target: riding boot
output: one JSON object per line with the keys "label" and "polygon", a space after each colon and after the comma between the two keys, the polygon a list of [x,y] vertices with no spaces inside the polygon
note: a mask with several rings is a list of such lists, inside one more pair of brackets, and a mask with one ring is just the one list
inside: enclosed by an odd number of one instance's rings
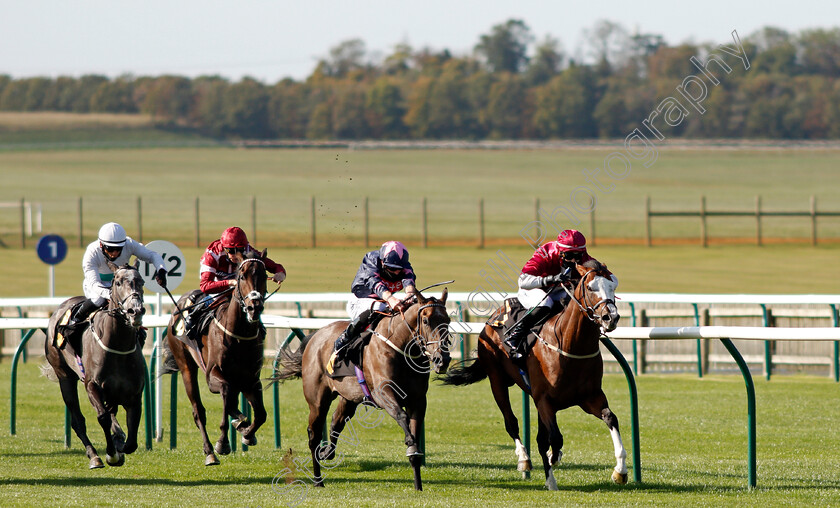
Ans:
{"label": "riding boot", "polygon": [[336,362],[344,359],[347,353],[348,347],[371,322],[371,311],[365,311],[354,319],[348,326],[339,336],[334,343],[335,359]]}
{"label": "riding boot", "polygon": [[81,351],[80,345],[82,332],[87,325],[87,318],[96,310],[101,308],[89,299],[85,299],[71,316],[68,322],[63,325],[59,325],[57,336],[60,335],[66,340],[59,341],[56,345],[61,349],[69,340],[76,351]]}
{"label": "riding boot", "polygon": [[523,360],[525,357],[527,341],[525,340],[533,327],[541,323],[553,313],[551,307],[539,306],[532,310],[511,328],[506,335],[504,343],[510,350],[510,358],[515,362]]}

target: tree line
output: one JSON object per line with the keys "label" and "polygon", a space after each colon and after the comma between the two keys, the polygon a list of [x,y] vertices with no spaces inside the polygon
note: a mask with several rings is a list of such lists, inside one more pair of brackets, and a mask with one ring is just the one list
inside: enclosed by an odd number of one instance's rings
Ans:
{"label": "tree line", "polygon": [[[570,58],[559,40],[550,36],[537,40],[525,22],[513,18],[481,35],[471,55],[454,55],[448,50],[416,49],[400,43],[384,58],[369,54],[361,39],[346,40],[331,49],[304,81],[285,79],[271,85],[247,77],[236,82],[217,76],[186,77],[174,75],[108,78],[104,76],[14,78],[0,74],[0,110],[132,113],[144,113],[160,124],[177,125],[220,138],[277,139],[496,139],[608,138],[627,136],[686,76],[699,73],[691,58],[705,61],[718,44],[668,44],[661,35],[630,33],[619,24],[603,20],[584,32],[586,44]],[[704,115],[693,115],[667,132],[670,136],[718,138],[840,139],[840,28],[803,30],[795,34],[768,26],[741,40],[751,68],[726,75],[704,100]]]}

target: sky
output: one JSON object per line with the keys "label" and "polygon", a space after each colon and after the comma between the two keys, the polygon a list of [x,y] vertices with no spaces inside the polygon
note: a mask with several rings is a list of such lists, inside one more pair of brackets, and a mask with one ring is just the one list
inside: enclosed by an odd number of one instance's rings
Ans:
{"label": "sky", "polygon": [[190,77],[218,74],[236,81],[247,75],[268,84],[287,77],[303,81],[336,44],[355,38],[363,40],[370,54],[389,55],[396,44],[407,43],[414,48],[447,49],[458,55],[470,54],[482,34],[489,34],[492,27],[513,18],[525,21],[538,41],[549,35],[559,40],[568,56],[582,56],[586,45],[585,31],[601,19],[619,23],[631,32],[662,34],[669,45],[686,41],[729,43],[734,29],[742,39],[764,26],[775,26],[794,33],[807,28],[832,28],[840,26],[840,3],[826,0],[764,1],[712,0],[685,2],[675,0],[575,2],[564,1],[438,0],[355,0],[349,1],[303,0],[292,1],[144,0],[138,2],[93,0],[58,1],[36,0],[0,0],[0,73],[16,77],[103,74],[108,76],[177,74]]}

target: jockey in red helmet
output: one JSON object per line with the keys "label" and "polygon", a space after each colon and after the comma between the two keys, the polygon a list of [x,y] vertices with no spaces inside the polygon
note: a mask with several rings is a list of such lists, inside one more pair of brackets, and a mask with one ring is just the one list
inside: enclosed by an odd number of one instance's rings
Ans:
{"label": "jockey in red helmet", "polygon": [[575,265],[584,263],[593,259],[586,251],[586,240],[583,234],[576,230],[569,229],[561,232],[555,241],[548,242],[537,249],[530,259],[524,266],[518,280],[519,290],[517,297],[523,306],[532,310],[518,323],[508,331],[505,343],[511,350],[510,356],[515,362],[524,359],[524,351],[525,339],[532,328],[554,314],[562,311],[569,299],[565,291],[550,291],[554,286],[571,282],[572,278],[578,275],[572,269]]}
{"label": "jockey in red helmet", "polygon": [[[199,289],[206,295],[220,293],[237,284],[235,276],[238,265],[245,259],[245,254],[256,250],[250,244],[244,231],[238,227],[230,227],[223,232],[218,240],[213,241],[206,249],[200,260],[200,278]],[[208,296],[200,299],[197,304],[188,315],[185,321],[185,331],[195,339],[203,327],[196,325],[201,321],[201,317],[214,299]],[[268,272],[273,274],[272,280],[278,284],[282,283],[286,277],[285,267],[266,257],[261,258]]]}

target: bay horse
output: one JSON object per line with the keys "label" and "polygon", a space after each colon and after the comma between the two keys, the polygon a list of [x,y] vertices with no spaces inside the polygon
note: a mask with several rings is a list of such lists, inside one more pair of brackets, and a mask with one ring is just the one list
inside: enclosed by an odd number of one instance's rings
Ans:
{"label": "bay horse", "polygon": [[[234,278],[237,282],[229,301],[225,300],[215,310],[215,314],[206,334],[199,338],[200,353],[178,338],[184,322],[178,312],[173,313],[167,328],[168,344],[180,371],[187,395],[192,405],[194,421],[202,435],[205,465],[219,465],[217,454],[226,455],[232,452],[228,436],[228,416],[232,419],[233,426],[240,433],[242,444],[253,446],[257,442],[255,433],[266,420],[260,375],[263,363],[265,331],[261,321],[265,298],[267,278],[263,252],[248,252],[237,267]],[[221,434],[215,445],[211,445],[206,430],[206,412],[201,400],[197,376],[199,365],[203,370],[210,391],[221,395],[224,409],[220,425]],[[252,422],[239,410],[238,397],[241,392],[253,409],[254,418]],[[180,297],[178,308],[183,309],[201,291],[196,290]]]}
{"label": "bay horse", "polygon": [[[105,467],[86,434],[85,419],[81,412],[77,388],[78,380],[82,381],[106,438],[106,462],[112,466],[123,466],[126,454],[133,453],[137,448],[137,436],[142,409],[142,397],[145,384],[145,364],[137,335],[145,311],[143,299],[143,279],[135,266],[108,264],[114,273],[110,299],[106,310],[97,311],[89,318],[90,324],[83,332],[79,360],[70,346],[60,349],[55,345],[56,326],[74,306],[84,300],[84,296],[72,297],[61,304],[50,318],[45,345],[45,353],[48,364],[43,369],[46,376],[52,378],[51,369],[59,383],[64,402],[71,415],[71,426],[84,445],[90,469]],[[116,417],[119,405],[124,407],[126,414],[127,436],[119,424]]]}
{"label": "bay horse", "polygon": [[[613,441],[617,463],[612,474],[612,481],[623,485],[627,482],[626,452],[621,439],[617,418],[609,408],[607,399],[601,387],[603,364],[599,344],[601,332],[614,330],[620,317],[615,304],[615,290],[617,282],[605,266],[594,259],[575,267],[572,273],[578,280],[565,311],[552,317],[542,326],[538,341],[525,359],[524,370],[530,380],[530,387],[517,366],[511,361],[496,330],[487,324],[479,336],[477,358],[463,362],[459,367],[451,369],[444,380],[444,384],[467,385],[489,377],[494,398],[504,417],[506,431],[514,441],[519,471],[531,470],[531,461],[520,439],[518,422],[512,411],[508,391],[514,383],[531,395],[539,412],[537,441],[545,472],[546,486],[549,490],[558,490],[554,469],[562,456],[563,437],[556,422],[556,412],[575,405],[606,423]],[[491,320],[504,311],[499,309]]]}
{"label": "bay horse", "polygon": [[[373,400],[367,399],[355,375],[333,380],[327,373],[326,366],[333,352],[335,340],[348,325],[350,321],[337,321],[317,331],[306,339],[296,352],[284,352],[275,379],[283,380],[301,377],[304,394],[310,409],[307,429],[315,486],[324,487],[320,462],[333,460],[339,435],[355,413],[360,404],[382,408],[399,424],[405,435],[406,454],[413,469],[415,490],[422,490],[420,469],[422,453],[419,447],[418,435],[423,426],[426,409],[430,370],[439,374],[446,373],[450,359],[449,350],[451,341],[448,328],[451,321],[445,307],[447,292],[446,288],[440,299],[424,297],[416,292],[416,302],[401,311],[382,318],[377,325],[369,344],[364,348],[361,367]],[[331,421],[328,444],[321,441],[330,405],[337,396],[339,401]]]}

